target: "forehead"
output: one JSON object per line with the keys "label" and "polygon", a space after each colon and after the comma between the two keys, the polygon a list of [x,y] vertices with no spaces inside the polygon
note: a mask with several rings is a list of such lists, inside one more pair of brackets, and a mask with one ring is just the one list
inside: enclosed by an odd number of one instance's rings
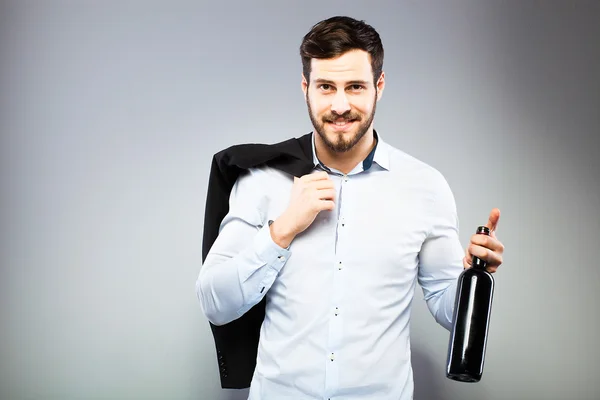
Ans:
{"label": "forehead", "polygon": [[322,80],[327,80],[340,83],[357,80],[372,81],[373,77],[371,63],[371,57],[366,51],[360,50],[352,50],[336,58],[328,59],[311,59],[311,70],[310,77],[311,81]]}

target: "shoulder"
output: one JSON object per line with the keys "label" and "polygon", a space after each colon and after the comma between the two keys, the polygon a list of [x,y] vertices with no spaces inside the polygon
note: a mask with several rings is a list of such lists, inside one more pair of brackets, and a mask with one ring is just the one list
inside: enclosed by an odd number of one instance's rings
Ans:
{"label": "shoulder", "polygon": [[289,180],[289,175],[276,168],[263,164],[258,166],[253,167],[242,170],[238,179],[238,181],[242,181],[246,182],[250,184],[258,184],[262,183],[266,184],[273,183],[273,181],[284,180]]}
{"label": "shoulder", "polygon": [[229,201],[231,209],[236,209],[240,214],[256,216],[258,223],[264,224],[268,220],[268,216],[274,213],[272,210],[278,210],[277,215],[283,211],[282,207],[288,203],[291,188],[293,184],[293,178],[281,171],[268,166],[251,167],[244,171],[237,179],[232,189]]}
{"label": "shoulder", "polygon": [[454,212],[456,205],[453,193],[449,184],[446,178],[441,171],[420,159],[388,144],[384,142],[384,146],[389,155],[389,175],[391,180],[390,185],[396,185],[401,187],[408,188],[420,198],[424,202],[423,206],[430,207],[437,212],[439,211],[444,212],[450,211]]}
{"label": "shoulder", "polygon": [[262,165],[242,170],[235,183],[232,191],[232,195],[243,195],[251,193],[255,196],[262,197],[268,196],[270,194],[276,189],[282,186],[286,186],[294,180],[290,176],[279,170],[266,165]]}
{"label": "shoulder", "polygon": [[432,188],[441,188],[449,186],[443,174],[438,169],[418,158],[382,141],[382,146],[387,152],[389,156],[389,169],[392,175],[408,176]]}

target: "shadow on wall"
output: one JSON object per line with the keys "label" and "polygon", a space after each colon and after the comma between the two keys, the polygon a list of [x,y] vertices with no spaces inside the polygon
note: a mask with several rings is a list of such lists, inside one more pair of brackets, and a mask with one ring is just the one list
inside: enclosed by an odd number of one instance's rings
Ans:
{"label": "shadow on wall", "polygon": [[226,389],[228,390],[223,390],[227,393],[226,394],[223,398],[223,400],[247,400],[248,398],[249,393],[249,389]]}
{"label": "shadow on wall", "polygon": [[412,361],[414,384],[414,400],[430,400],[434,399],[439,400],[446,399],[440,380],[445,378],[444,371],[439,369],[439,366],[434,363],[429,356],[414,345],[411,350],[412,352]]}

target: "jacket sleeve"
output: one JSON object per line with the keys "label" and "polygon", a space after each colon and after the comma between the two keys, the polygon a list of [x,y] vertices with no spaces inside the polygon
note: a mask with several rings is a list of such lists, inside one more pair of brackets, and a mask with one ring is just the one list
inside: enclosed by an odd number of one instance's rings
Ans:
{"label": "jacket sleeve", "polygon": [[463,270],[462,260],[465,255],[459,240],[458,219],[454,197],[446,181],[441,175],[437,173],[437,183],[435,191],[430,232],[422,246],[419,258],[420,262],[418,276],[419,283],[422,288],[428,308],[438,323],[447,329],[451,330],[457,283],[457,279]]}
{"label": "jacket sleeve", "polygon": [[237,319],[262,300],[275,280],[279,272],[291,255],[290,251],[279,246],[272,240],[268,224],[265,218],[268,202],[262,189],[261,175],[251,168],[248,174],[244,174],[235,182],[230,195],[228,213],[221,222],[218,236],[207,255],[199,274],[196,284],[196,292],[204,313],[210,322],[216,325],[222,325]]}

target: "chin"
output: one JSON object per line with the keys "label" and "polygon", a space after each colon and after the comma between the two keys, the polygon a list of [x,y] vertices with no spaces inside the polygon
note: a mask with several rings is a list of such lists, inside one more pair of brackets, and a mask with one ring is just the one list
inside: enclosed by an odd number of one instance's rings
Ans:
{"label": "chin", "polygon": [[358,128],[356,128],[356,127],[346,131],[337,131],[333,128],[329,127],[326,127],[325,130],[326,133],[328,138],[338,140],[338,138],[351,138],[355,137],[358,133]]}
{"label": "chin", "polygon": [[354,140],[354,135],[345,134],[341,137],[337,133],[333,135],[328,135],[327,139],[329,143],[328,147],[338,153],[344,153],[350,151],[357,143],[353,144]]}

